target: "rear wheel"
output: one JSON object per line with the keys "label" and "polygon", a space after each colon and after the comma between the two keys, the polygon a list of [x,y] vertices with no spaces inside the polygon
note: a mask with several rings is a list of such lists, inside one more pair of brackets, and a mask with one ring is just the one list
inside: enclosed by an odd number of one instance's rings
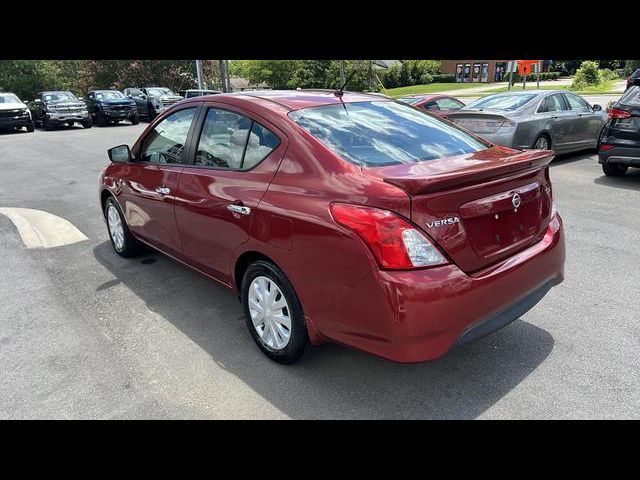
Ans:
{"label": "rear wheel", "polygon": [[105,201],[105,215],[109,234],[113,247],[117,254],[126,258],[130,258],[139,254],[142,249],[142,245],[131,233],[127,225],[119,206],[112,196]]}
{"label": "rear wheel", "polygon": [[258,260],[248,267],[243,278],[241,290],[241,298],[245,312],[246,322],[252,337],[264,354],[274,361],[284,364],[290,364],[299,360],[310,348],[310,343],[301,305],[297,296],[292,286],[282,271],[272,262],[264,260]]}
{"label": "rear wheel", "polygon": [[547,150],[551,148],[551,142],[550,137],[546,134],[542,134],[537,137],[533,147],[534,149]]}
{"label": "rear wheel", "polygon": [[81,123],[84,129],[91,128],[93,124],[93,122],[91,117],[90,115],[87,119],[82,121]]}
{"label": "rear wheel", "polygon": [[130,118],[130,120],[133,125],[137,125],[139,122],[140,121],[139,118],[138,113]]}
{"label": "rear wheel", "polygon": [[603,163],[602,167],[604,174],[608,176],[621,176],[625,174],[628,170],[628,166],[620,164],[612,163]]}
{"label": "rear wheel", "polygon": [[35,128],[35,125],[33,121],[27,124],[26,127],[27,132],[34,132]]}
{"label": "rear wheel", "polygon": [[43,116],[42,121],[42,126],[45,130],[49,131],[53,129],[53,125],[46,116]]}

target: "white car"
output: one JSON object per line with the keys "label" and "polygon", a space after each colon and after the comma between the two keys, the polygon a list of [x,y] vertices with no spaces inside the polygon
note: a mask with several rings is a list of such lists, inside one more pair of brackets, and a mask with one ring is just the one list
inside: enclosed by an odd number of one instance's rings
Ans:
{"label": "white car", "polygon": [[0,92],[0,129],[21,129],[25,126],[28,132],[34,132],[34,126],[31,114],[26,104],[21,101],[14,93],[4,93]]}

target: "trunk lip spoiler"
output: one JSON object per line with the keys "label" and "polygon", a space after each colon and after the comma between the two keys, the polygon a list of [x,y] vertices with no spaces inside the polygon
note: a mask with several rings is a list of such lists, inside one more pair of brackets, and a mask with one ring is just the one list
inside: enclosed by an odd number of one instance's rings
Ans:
{"label": "trunk lip spoiler", "polygon": [[516,154],[503,157],[497,161],[481,165],[475,165],[468,168],[463,167],[446,173],[439,173],[430,175],[425,171],[425,176],[419,175],[393,176],[393,174],[385,175],[382,171],[379,176],[383,181],[400,188],[411,195],[419,195],[438,192],[455,188],[461,188],[479,183],[492,181],[510,175],[514,175],[529,170],[534,170],[548,165],[555,158],[555,152],[551,150],[526,150]]}

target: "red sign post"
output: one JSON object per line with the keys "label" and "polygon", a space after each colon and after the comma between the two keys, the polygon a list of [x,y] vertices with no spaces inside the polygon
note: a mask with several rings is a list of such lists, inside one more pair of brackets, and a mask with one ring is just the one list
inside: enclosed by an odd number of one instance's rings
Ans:
{"label": "red sign post", "polygon": [[526,87],[526,77],[535,71],[535,65],[540,63],[540,60],[518,60],[518,68],[519,74],[523,76],[523,89],[527,88]]}

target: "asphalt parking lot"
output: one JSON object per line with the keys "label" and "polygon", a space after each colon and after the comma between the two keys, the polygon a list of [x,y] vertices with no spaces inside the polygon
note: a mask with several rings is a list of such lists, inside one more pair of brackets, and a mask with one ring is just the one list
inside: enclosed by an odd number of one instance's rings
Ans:
{"label": "asphalt parking lot", "polygon": [[44,249],[26,249],[10,219],[0,214],[0,418],[203,418],[222,419],[465,418],[640,418],[640,250],[640,168],[621,178],[604,177],[593,151],[554,159],[551,173],[558,209],[565,222],[567,245],[566,279],[527,314],[501,331],[453,351],[439,361],[414,365],[395,364],[336,345],[319,347],[302,363],[288,367],[271,362],[256,348],[245,326],[240,304],[231,292],[159,254],[153,253],[129,261],[113,253],[97,202],[97,174],[107,163],[106,148],[123,143],[132,143],[147,125],[84,129],[80,127],[49,132],[0,134],[0,207],[23,207],[44,210],[67,219],[89,238],[76,244]]}

